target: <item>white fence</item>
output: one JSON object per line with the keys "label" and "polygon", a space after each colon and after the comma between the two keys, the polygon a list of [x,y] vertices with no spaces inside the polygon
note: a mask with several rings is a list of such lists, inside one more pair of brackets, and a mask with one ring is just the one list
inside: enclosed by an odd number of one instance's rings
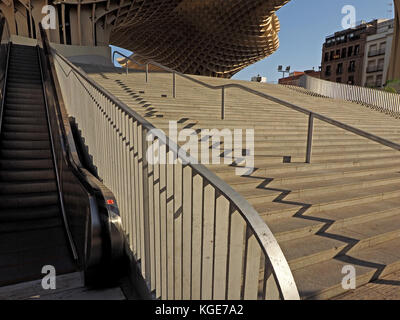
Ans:
{"label": "white fence", "polygon": [[339,99],[356,102],[396,117],[400,117],[400,94],[391,93],[379,90],[332,82],[319,79],[305,75],[299,79],[297,85],[311,92],[312,93],[335,99]]}

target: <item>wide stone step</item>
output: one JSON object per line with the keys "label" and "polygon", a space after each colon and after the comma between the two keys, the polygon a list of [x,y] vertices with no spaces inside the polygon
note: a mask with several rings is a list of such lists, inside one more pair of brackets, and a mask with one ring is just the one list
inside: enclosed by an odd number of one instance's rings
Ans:
{"label": "wide stone step", "polygon": [[355,267],[356,281],[356,287],[359,287],[371,281],[395,271],[400,267],[400,255],[398,249],[400,242],[400,237],[394,239],[380,244],[376,246],[360,250],[352,254],[340,256],[334,259],[311,265],[294,271],[293,274],[302,299],[329,299],[347,291],[342,286],[342,280],[348,273],[344,267],[351,266]]}

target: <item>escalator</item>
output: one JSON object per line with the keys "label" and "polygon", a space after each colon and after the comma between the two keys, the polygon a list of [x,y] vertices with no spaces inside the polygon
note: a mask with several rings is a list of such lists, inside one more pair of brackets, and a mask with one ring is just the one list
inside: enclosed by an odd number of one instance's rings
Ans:
{"label": "escalator", "polygon": [[42,278],[46,275],[41,269],[45,266],[53,266],[57,275],[78,271],[83,271],[86,285],[96,285],[118,278],[120,263],[123,259],[124,243],[118,209],[114,195],[106,187],[81,164],[67,115],[54,76],[54,68],[48,54],[49,46],[43,42],[42,47],[18,45],[10,43],[1,45],[0,54],[1,97],[0,114],[0,286],[4,286]]}
{"label": "escalator", "polygon": [[60,201],[57,187],[44,99],[37,51],[35,47],[11,45],[8,73],[0,141],[0,245],[0,276],[0,285],[24,281],[41,277],[42,266],[52,265],[58,273],[73,272],[76,267],[63,223]]}

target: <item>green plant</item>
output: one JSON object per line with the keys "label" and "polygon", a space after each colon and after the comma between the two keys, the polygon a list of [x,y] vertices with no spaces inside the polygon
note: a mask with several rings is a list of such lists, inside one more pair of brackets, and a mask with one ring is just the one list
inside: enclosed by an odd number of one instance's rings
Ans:
{"label": "green plant", "polygon": [[400,79],[394,79],[396,80],[391,80],[387,81],[387,82],[384,89],[387,92],[396,93],[400,93]]}

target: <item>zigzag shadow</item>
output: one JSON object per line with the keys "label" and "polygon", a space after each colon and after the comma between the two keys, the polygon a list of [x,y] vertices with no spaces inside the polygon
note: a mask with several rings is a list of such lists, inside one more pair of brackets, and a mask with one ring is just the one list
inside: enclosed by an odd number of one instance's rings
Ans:
{"label": "zigzag shadow", "polygon": [[328,229],[337,221],[329,219],[326,219],[310,215],[305,215],[308,209],[313,205],[284,199],[293,192],[289,190],[268,187],[274,180],[274,178],[268,178],[252,176],[246,176],[247,178],[258,179],[262,179],[263,181],[256,188],[272,191],[281,192],[281,194],[274,199],[273,202],[297,206],[301,207],[293,216],[293,217],[307,220],[320,222],[325,224],[314,234],[324,237],[346,243],[347,245],[334,256],[334,259],[349,264],[376,269],[376,270],[371,279],[371,280],[378,279],[384,270],[386,265],[356,258],[348,255],[348,252],[356,246],[360,241],[360,240],[328,232]]}
{"label": "zigzag shadow", "polygon": [[149,102],[142,98],[139,94],[135,92],[127,85],[121,80],[116,79],[118,80],[114,80],[123,90],[138,102],[138,104],[142,104],[142,107],[147,111],[144,116],[147,117],[152,117],[163,118],[164,116],[160,111],[155,109]]}

